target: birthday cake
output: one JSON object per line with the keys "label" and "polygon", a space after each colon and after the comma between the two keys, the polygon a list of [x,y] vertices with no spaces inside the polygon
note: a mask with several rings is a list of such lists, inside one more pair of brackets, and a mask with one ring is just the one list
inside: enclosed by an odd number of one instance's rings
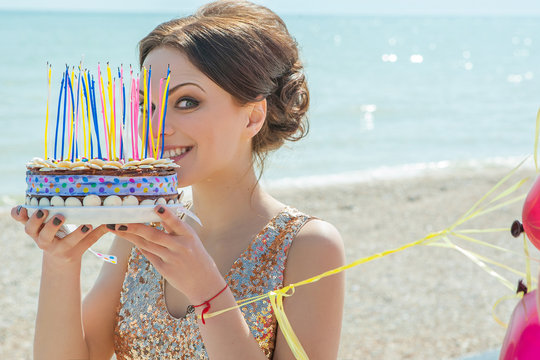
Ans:
{"label": "birthday cake", "polygon": [[35,158],[26,164],[26,206],[29,216],[38,209],[47,210],[50,217],[57,213],[63,215],[68,223],[85,223],[146,222],[159,221],[154,212],[155,205],[160,204],[187,214],[177,190],[178,183],[176,170],[179,166],[170,159],[164,156],[165,128],[170,77],[170,68],[159,81],[158,97],[152,96],[152,69],[141,68],[141,76],[134,74],[130,66],[129,77],[124,77],[123,67],[118,68],[118,77],[113,77],[111,69],[107,63],[105,79],[98,63],[96,79],[89,71],[79,66],[78,72],[67,67],[61,76],[55,122],[49,122],[49,108],[52,78],[51,65],[48,66],[48,89],[44,141],[44,158]]}
{"label": "birthday cake", "polygon": [[175,168],[180,167],[169,159],[157,159],[149,158],[127,161],[122,160],[114,161],[109,161],[101,159],[85,159],[74,161],[43,160],[37,157],[27,164],[26,181],[27,185],[26,196],[26,205],[44,207],[119,206],[128,206],[166,204],[175,204],[179,202],[177,188],[177,176]]}

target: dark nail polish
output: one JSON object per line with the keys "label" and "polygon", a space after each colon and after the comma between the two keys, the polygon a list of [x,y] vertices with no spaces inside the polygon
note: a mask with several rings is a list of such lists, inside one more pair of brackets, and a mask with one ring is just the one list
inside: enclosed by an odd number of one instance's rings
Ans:
{"label": "dark nail polish", "polygon": [[157,211],[158,213],[163,214],[165,212],[165,208],[164,207],[160,207]]}
{"label": "dark nail polish", "polygon": [[53,225],[57,226],[61,224],[61,222],[62,222],[60,218],[56,217],[53,220]]}
{"label": "dark nail polish", "polygon": [[127,226],[123,225],[120,225],[118,228],[119,231],[125,231],[127,230]]}
{"label": "dark nail polish", "polygon": [[16,213],[18,215],[20,215],[20,212],[22,207],[20,204],[17,208]]}
{"label": "dark nail polish", "polygon": [[85,225],[81,228],[81,230],[84,234],[85,233],[89,231],[89,227]]}
{"label": "dark nail polish", "polygon": [[113,224],[107,224],[106,227],[111,230],[115,230],[115,225]]}
{"label": "dark nail polish", "polygon": [[44,214],[42,210],[38,210],[36,214],[36,217],[40,219],[41,218],[45,215]]}

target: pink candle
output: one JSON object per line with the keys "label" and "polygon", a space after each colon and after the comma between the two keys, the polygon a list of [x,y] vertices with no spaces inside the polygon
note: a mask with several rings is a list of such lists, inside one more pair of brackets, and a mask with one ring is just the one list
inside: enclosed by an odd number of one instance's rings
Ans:
{"label": "pink candle", "polygon": [[110,153],[109,150],[109,144],[108,140],[109,134],[106,111],[104,101],[104,93],[102,84],[103,80],[101,75],[100,66],[98,62],[98,84],[101,102],[102,108],[102,113],[104,125],[104,133],[106,148],[106,153],[108,157]]}
{"label": "pink candle", "polygon": [[[114,153],[113,154],[113,160],[115,160],[116,154],[116,131],[117,127],[115,119],[116,119],[116,100],[115,96],[116,92],[115,85],[115,80],[113,77],[112,94],[112,109],[113,115],[112,117],[114,120],[111,125],[112,128],[113,140],[114,147],[113,148]],[[120,133],[120,139],[121,137],[121,131]]]}
{"label": "pink candle", "polygon": [[140,113],[139,109],[140,99],[140,79],[138,76],[136,79],[135,100],[136,111],[135,122],[135,135],[137,147],[136,150],[136,155],[138,160],[140,160],[140,155],[138,150],[139,144],[138,146],[139,136],[138,130],[139,124],[139,119]]}

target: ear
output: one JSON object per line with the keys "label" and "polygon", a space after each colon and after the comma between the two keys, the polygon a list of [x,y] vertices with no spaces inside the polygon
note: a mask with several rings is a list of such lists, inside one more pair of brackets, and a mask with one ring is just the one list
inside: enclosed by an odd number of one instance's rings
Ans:
{"label": "ear", "polygon": [[267,110],[267,102],[265,98],[261,100],[253,103],[250,106],[251,109],[248,117],[246,125],[247,134],[251,139],[259,132],[263,125],[266,118]]}

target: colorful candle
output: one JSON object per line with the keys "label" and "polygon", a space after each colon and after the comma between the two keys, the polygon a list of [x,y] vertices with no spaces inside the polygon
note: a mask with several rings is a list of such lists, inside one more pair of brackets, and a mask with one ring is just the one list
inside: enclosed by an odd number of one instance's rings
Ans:
{"label": "colorful candle", "polygon": [[165,87],[164,92],[165,96],[164,102],[162,105],[164,108],[161,121],[161,126],[163,130],[161,133],[162,139],[163,144],[161,150],[160,158],[163,158],[164,148],[164,142],[165,122],[167,110],[168,100],[169,91],[170,75],[170,68],[168,65],[167,74],[167,78]]}
{"label": "colorful candle", "polygon": [[98,86],[101,99],[102,111],[103,120],[104,124],[104,134],[106,149],[106,154],[108,154],[110,160],[110,158],[112,158],[108,139],[109,133],[109,129],[107,117],[107,112],[104,100],[105,94],[104,95],[104,90],[103,79],[101,75],[100,66],[98,62]]}
{"label": "colorful candle", "polygon": [[[67,159],[70,159],[71,155],[72,133],[72,127],[73,123],[71,115],[71,110],[72,106],[70,93],[68,92],[67,101],[67,118],[68,116],[67,123],[67,155]],[[70,90],[70,87],[72,83],[72,79],[73,78],[69,77],[68,82],[68,91]]]}
{"label": "colorful candle", "polygon": [[157,135],[157,139],[155,148],[153,148],[154,158],[158,159],[158,154],[160,142],[161,123],[162,113],[162,104],[163,92],[162,94],[163,84],[164,78],[161,78],[159,83],[158,104],[157,112],[158,116],[158,124],[159,126]]}
{"label": "colorful candle", "polygon": [[[124,153],[123,148],[124,144],[124,140],[126,130],[125,126],[126,110],[125,89],[125,85],[123,81],[123,68],[121,65],[120,72],[120,80],[122,91],[122,120],[121,145],[121,155]],[[124,136],[123,138],[122,135],[124,135]]]}
{"label": "colorful candle", "polygon": [[133,76],[133,72],[130,64],[130,90],[129,88],[130,96],[130,122],[131,148],[131,158],[135,160],[135,147],[134,134],[135,136],[134,129],[134,92],[135,86]]}
{"label": "colorful candle", "polygon": [[143,133],[142,134],[142,141],[141,156],[145,156],[146,140],[146,121],[147,99],[147,90],[146,83],[147,75],[147,71],[144,67],[143,70],[143,105],[142,122],[143,120],[142,129]]}
{"label": "colorful candle", "polygon": [[[147,87],[148,85],[148,92],[149,96],[148,101],[148,121],[147,125],[148,127],[147,138],[149,137],[151,143],[148,143],[146,147],[151,146],[151,152],[150,156],[153,156],[152,151],[154,148],[154,140],[152,122],[153,117],[152,114],[152,107],[151,76],[151,67],[150,65],[149,71],[148,82]],[[147,152],[146,155],[147,157]]]}
{"label": "colorful candle", "polygon": [[61,156],[61,160],[63,160],[64,150],[65,129],[66,125],[66,118],[67,96],[69,77],[69,75],[68,66],[66,65],[65,77],[66,79],[64,83],[64,98],[63,117],[62,138]]}
{"label": "colorful candle", "polygon": [[[75,108],[74,103],[75,105],[73,90],[72,81],[70,77],[69,81],[69,85],[70,97],[69,96],[71,107],[70,119],[71,125],[71,129],[70,136],[73,137],[74,135],[74,115]],[[68,158],[71,157],[72,162],[75,158],[75,149],[74,145],[72,148],[72,143],[70,138],[70,145],[69,147],[70,151],[68,154]]]}
{"label": "colorful candle", "polygon": [[140,109],[140,75],[138,74],[136,78],[135,103],[135,115],[136,113],[135,122],[135,141],[137,146],[136,147],[136,159],[140,160],[139,148],[138,143],[140,139],[139,134],[139,130],[140,112],[139,107]]}
{"label": "colorful candle", "polygon": [[109,137],[110,155],[110,159],[113,160],[116,152],[116,148],[115,143],[116,134],[114,110],[114,95],[113,86],[110,67],[107,61],[107,67],[108,85],[107,87],[109,100],[109,104],[111,113],[110,114]]}
{"label": "colorful candle", "polygon": [[[84,97],[82,96],[86,95],[84,83],[84,77],[82,81],[82,86],[80,94],[80,101],[81,105],[82,117],[83,137],[83,156],[88,159],[87,142],[86,122],[85,119],[85,108]],[[79,82],[80,80],[81,75],[79,72]]]}
{"label": "colorful candle", "polygon": [[[117,126],[116,121],[112,120],[116,118],[116,81],[113,77],[112,90],[112,110],[111,123],[112,121],[111,128],[113,129],[112,134],[113,132],[113,154],[116,158],[116,130]],[[115,158],[112,159],[115,160]]]}
{"label": "colorful candle", "polygon": [[47,142],[48,132],[49,112],[49,104],[51,89],[51,68],[48,62],[47,61],[48,75],[48,91],[46,107],[46,117],[44,141],[45,151],[44,150],[45,155],[44,159],[48,159]]}
{"label": "colorful candle", "polygon": [[[91,82],[91,88],[90,93],[92,108],[92,114],[94,123],[94,127],[96,135],[97,146],[98,156],[99,159],[103,159],[100,142],[99,128],[97,116],[97,108],[95,96],[95,81],[92,75]],[[91,156],[93,157],[93,153]]]}
{"label": "colorful candle", "polygon": [[75,145],[75,157],[79,159],[79,153],[78,155],[79,147],[78,135],[79,133],[79,102],[80,96],[79,98],[80,90],[80,89],[81,67],[79,65],[79,75],[77,81],[78,82],[76,95],[77,103],[75,111],[75,141],[74,139]]}
{"label": "colorful candle", "polygon": [[87,110],[88,124],[88,154],[92,159],[93,157],[93,150],[92,137],[91,122],[92,124],[91,117],[91,104],[89,104],[89,89],[88,76],[88,72],[86,69],[84,72],[83,90],[84,92],[86,106]]}
{"label": "colorful candle", "polygon": [[54,155],[54,159],[57,159],[57,145],[58,133],[60,118],[60,112],[62,96],[64,85],[65,77],[63,73],[60,89],[58,101],[57,116],[56,127],[55,134]]}

